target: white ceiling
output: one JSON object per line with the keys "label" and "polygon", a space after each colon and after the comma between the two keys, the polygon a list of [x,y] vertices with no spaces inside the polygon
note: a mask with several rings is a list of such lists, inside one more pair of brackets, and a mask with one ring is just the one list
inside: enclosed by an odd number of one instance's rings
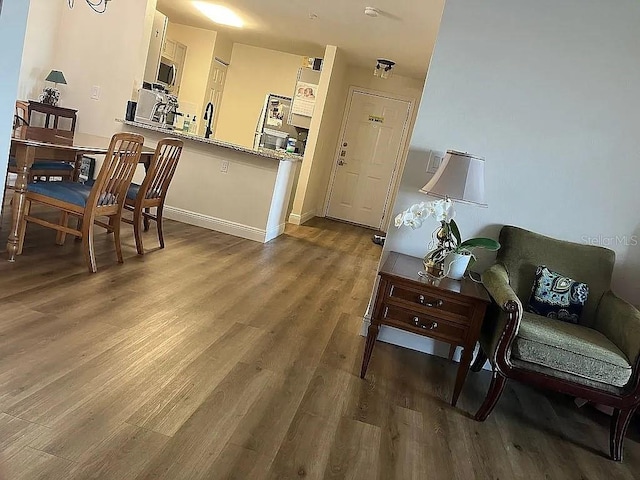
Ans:
{"label": "white ceiling", "polygon": [[[445,0],[218,0],[207,0],[231,8],[245,21],[245,27],[241,29],[221,26],[212,22],[195,8],[191,0],[158,0],[158,9],[169,17],[172,22],[224,32],[237,42],[309,56],[322,56],[326,44],[337,46],[347,53],[351,63],[373,68],[377,58],[389,58],[397,63],[396,72],[400,75],[424,79],[435,42]],[[367,5],[380,9],[381,13],[377,18],[366,17],[364,9]],[[310,13],[317,14],[317,19],[309,19]]]}

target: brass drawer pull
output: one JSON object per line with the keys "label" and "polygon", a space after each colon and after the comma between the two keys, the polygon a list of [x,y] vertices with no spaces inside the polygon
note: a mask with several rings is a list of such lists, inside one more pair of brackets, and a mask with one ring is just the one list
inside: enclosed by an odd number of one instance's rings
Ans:
{"label": "brass drawer pull", "polygon": [[418,303],[424,306],[435,308],[438,308],[442,306],[444,302],[440,299],[437,300],[432,302],[427,302],[425,296],[421,294],[418,298]]}
{"label": "brass drawer pull", "polygon": [[420,321],[419,317],[414,317],[413,320],[414,324],[419,327],[426,330],[433,330],[437,329],[439,323],[435,322],[431,322],[431,324],[427,325],[420,323]]}

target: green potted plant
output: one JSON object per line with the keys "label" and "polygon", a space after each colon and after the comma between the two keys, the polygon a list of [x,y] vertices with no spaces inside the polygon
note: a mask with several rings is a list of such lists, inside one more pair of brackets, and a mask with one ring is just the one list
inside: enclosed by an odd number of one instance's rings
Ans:
{"label": "green potted plant", "polygon": [[429,251],[424,258],[425,270],[432,275],[439,277],[446,276],[453,279],[460,280],[464,275],[471,260],[475,258],[473,251],[478,248],[496,252],[500,247],[500,243],[490,238],[480,237],[463,240],[458,226],[454,219],[455,213],[452,202],[449,198],[430,202],[422,202],[415,204],[396,216],[395,221],[396,227],[408,226],[416,230],[423,225],[425,219],[433,217],[440,222],[440,227],[434,231],[432,240],[429,244]]}

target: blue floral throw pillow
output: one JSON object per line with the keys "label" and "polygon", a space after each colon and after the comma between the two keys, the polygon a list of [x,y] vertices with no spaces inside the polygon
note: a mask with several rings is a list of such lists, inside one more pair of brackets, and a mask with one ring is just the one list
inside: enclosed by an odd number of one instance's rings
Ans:
{"label": "blue floral throw pillow", "polygon": [[589,294],[589,288],[587,284],[581,283],[550,270],[543,265],[537,268],[535,280],[527,309],[531,313],[572,323],[577,324]]}

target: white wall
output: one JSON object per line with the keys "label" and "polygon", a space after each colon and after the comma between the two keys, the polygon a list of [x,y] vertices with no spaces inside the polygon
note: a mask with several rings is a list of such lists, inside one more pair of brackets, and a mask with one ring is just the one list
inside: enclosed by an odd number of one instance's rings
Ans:
{"label": "white wall", "polygon": [[[155,8],[155,0],[128,0],[127,2],[115,1],[109,3],[106,13],[100,15],[95,13],[83,2],[77,1],[72,10],[65,6],[62,10],[59,32],[55,46],[56,53],[54,63],[65,74],[68,84],[62,93],[61,105],[79,109],[77,131],[109,137],[118,129],[114,119],[124,117],[127,101],[131,99],[132,93],[142,82],[150,32],[149,11]],[[101,92],[99,101],[91,99],[92,86],[100,86]]]}
{"label": "white wall", "polygon": [[23,46],[26,29],[29,0],[3,0],[0,15],[0,44],[12,47],[5,48],[0,57],[0,184],[4,186],[9,152],[16,98]]}
{"label": "white wall", "polygon": [[202,106],[206,91],[211,63],[213,58],[214,47],[216,40],[217,32],[169,22],[167,38],[181,43],[187,46],[187,53],[180,87],[179,98],[180,104],[189,107],[183,111],[194,112],[198,125],[202,126]]}
{"label": "white wall", "polygon": [[[371,69],[350,65],[347,71],[347,80],[350,85],[365,88],[372,90],[406,97],[412,99],[417,103],[421,97],[424,87],[425,79],[412,78],[394,74],[388,79],[373,76],[373,66]],[[415,110],[417,116],[417,107]]]}
{"label": "white wall", "polygon": [[268,93],[291,96],[294,92],[298,70],[302,64],[302,57],[296,55],[242,44],[234,43],[232,55],[220,109],[215,138],[224,141],[252,148],[256,126],[259,117],[266,97]]}
{"label": "white wall", "polygon": [[317,215],[322,215],[322,210],[337,143],[340,131],[342,115],[344,111],[348,88],[346,81],[347,63],[343,53],[336,46],[327,46],[325,51],[324,60],[317,93],[316,104],[309,131],[309,135],[290,218],[290,222],[300,224]]}
{"label": "white wall", "polygon": [[[29,10],[22,63],[19,83],[18,98],[24,100],[37,99],[45,85],[44,80],[51,70],[58,69],[55,64],[56,41],[63,8],[68,8],[67,3],[62,1],[40,0],[31,0]],[[58,85],[62,95],[66,94],[66,85]]]}
{"label": "white wall", "polygon": [[[640,35],[640,4],[635,0],[609,2],[602,0],[529,1],[521,0],[448,0],[446,6],[428,77],[395,212],[426,198],[416,191],[427,181],[426,158],[428,150],[458,149],[486,157],[486,186],[489,209],[459,206],[457,220],[465,237],[484,232],[495,236],[503,224],[513,224],[558,238],[580,242],[591,237],[604,244],[614,237],[640,235],[640,219],[636,211],[640,201],[639,177],[640,137],[637,130],[640,123]],[[640,304],[640,246],[613,242],[618,256],[613,288],[626,299]],[[419,230],[390,230],[385,249],[423,256],[434,223]]]}

